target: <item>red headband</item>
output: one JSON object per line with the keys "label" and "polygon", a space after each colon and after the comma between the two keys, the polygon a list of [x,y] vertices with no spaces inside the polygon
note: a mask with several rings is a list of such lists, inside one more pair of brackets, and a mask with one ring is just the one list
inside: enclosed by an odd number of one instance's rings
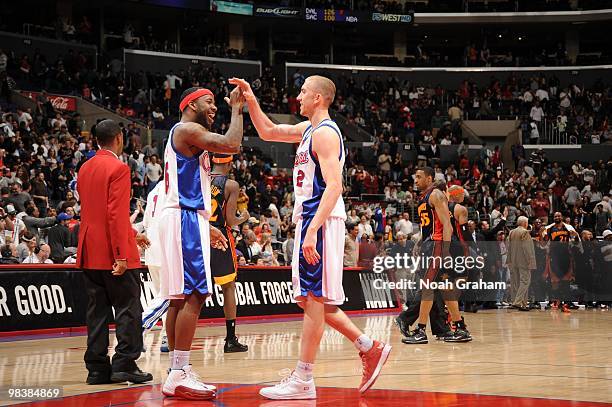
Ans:
{"label": "red headband", "polygon": [[233,161],[233,155],[230,155],[226,157],[213,157],[212,162],[218,164],[222,164],[229,163]]}
{"label": "red headband", "polygon": [[202,96],[207,95],[214,97],[213,93],[208,89],[202,88],[186,96],[180,103],[179,108],[182,113],[189,103],[190,102],[197,99]]}

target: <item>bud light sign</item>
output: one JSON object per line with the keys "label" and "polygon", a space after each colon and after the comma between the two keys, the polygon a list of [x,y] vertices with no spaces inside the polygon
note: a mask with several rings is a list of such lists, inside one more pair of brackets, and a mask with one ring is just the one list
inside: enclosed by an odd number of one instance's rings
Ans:
{"label": "bud light sign", "polygon": [[271,17],[292,18],[296,18],[300,17],[302,13],[301,9],[289,7],[285,7],[269,6],[264,5],[262,6],[257,6],[254,13],[256,16]]}

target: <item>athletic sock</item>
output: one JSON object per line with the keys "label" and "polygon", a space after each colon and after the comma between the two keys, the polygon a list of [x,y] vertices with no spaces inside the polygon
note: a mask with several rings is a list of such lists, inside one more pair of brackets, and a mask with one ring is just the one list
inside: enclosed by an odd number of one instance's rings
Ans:
{"label": "athletic sock", "polygon": [[418,328],[424,330],[426,329],[426,324],[424,324],[418,323]]}
{"label": "athletic sock", "polygon": [[364,334],[363,334],[357,338],[354,342],[354,343],[356,347],[359,351],[364,353],[369,351],[373,346],[373,340],[368,336]]}
{"label": "athletic sock", "polygon": [[175,350],[173,355],[172,364],[172,368],[173,370],[177,370],[181,369],[186,366],[189,365],[190,351],[187,351]]}
{"label": "athletic sock", "polygon": [[169,357],[170,369],[172,369],[174,357],[174,351],[170,350],[172,351],[169,351]]}
{"label": "athletic sock", "polygon": [[236,320],[234,319],[232,320],[226,320],[226,340],[230,340],[234,338],[235,336],[235,332]]}
{"label": "athletic sock", "polygon": [[313,379],[313,375],[314,363],[308,363],[300,361],[298,361],[295,371],[296,374],[301,380],[305,381],[309,381]]}

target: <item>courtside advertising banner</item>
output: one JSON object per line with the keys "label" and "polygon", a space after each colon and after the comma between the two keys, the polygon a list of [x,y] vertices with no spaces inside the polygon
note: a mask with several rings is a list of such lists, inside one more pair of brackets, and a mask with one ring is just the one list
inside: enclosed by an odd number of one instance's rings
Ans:
{"label": "courtside advertising banner", "polygon": [[[62,268],[29,267],[25,268],[3,266],[0,270],[0,334],[9,332],[58,328],[69,328],[85,326],[85,321],[88,297],[84,289],[83,272],[70,267]],[[291,281],[291,270],[287,267],[270,268],[260,267],[239,268],[238,279],[236,283],[236,296],[238,307],[238,316],[261,317],[303,313],[293,299],[293,289]],[[382,279],[388,287],[389,278],[387,274],[356,270],[344,270],[343,282],[346,298],[341,308],[348,311],[373,310],[382,310],[395,308],[399,305],[392,289],[374,289],[374,280]],[[201,318],[224,318],[222,288],[215,285],[212,295],[208,297],[202,309]],[[154,298],[155,292],[148,270],[144,268],[137,271],[141,278],[141,301],[144,310]],[[113,315],[109,314],[109,323],[113,323]]]}

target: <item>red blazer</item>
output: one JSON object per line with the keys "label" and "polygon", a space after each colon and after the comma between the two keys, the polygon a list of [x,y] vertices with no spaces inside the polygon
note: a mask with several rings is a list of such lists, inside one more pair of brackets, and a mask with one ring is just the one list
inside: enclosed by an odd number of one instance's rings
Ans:
{"label": "red blazer", "polygon": [[83,164],[78,174],[77,189],[79,195],[81,211],[81,221],[79,233],[77,260],[77,267],[85,269],[92,269],[111,270],[115,259],[127,259],[128,268],[138,268],[141,264],[138,250],[135,239],[136,233],[130,222],[130,212],[131,174],[128,166],[115,157],[113,153],[107,150],[99,150],[96,155]]}

